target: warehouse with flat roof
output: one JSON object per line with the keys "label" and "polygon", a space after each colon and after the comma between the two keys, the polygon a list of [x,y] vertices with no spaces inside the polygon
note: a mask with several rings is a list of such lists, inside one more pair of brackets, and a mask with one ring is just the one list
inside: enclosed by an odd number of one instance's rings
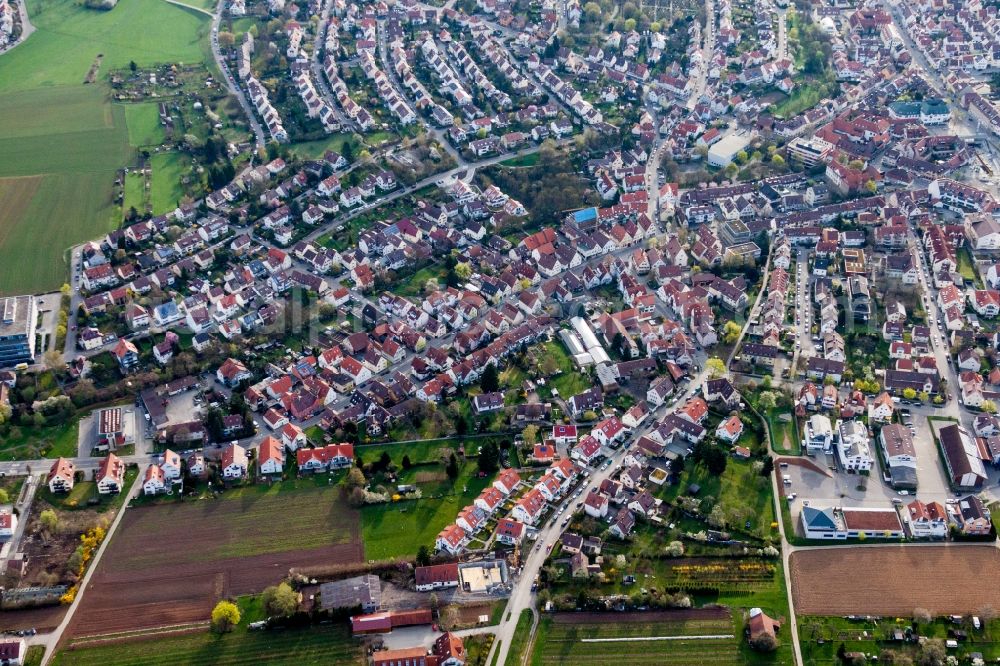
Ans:
{"label": "warehouse with flat roof", "polygon": [[734,161],[737,154],[749,145],[753,137],[749,134],[740,134],[734,133],[728,135],[713,145],[708,152],[708,164],[715,167],[724,168]]}
{"label": "warehouse with flat roof", "polygon": [[0,368],[14,366],[21,363],[33,363],[35,355],[35,343],[38,314],[37,302],[34,296],[17,296],[0,299]]}

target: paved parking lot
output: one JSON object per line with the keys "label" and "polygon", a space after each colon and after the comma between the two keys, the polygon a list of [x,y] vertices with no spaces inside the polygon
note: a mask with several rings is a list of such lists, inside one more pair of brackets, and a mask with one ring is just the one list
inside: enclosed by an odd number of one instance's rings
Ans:
{"label": "paved parking lot", "polygon": [[[803,506],[808,505],[818,508],[837,507],[857,507],[886,508],[890,506],[893,498],[900,497],[897,492],[882,481],[879,475],[865,476],[830,470],[828,466],[835,464],[831,455],[823,458],[806,458],[819,467],[826,470],[825,474],[800,465],[790,464],[786,467],[779,467],[779,474],[790,477],[790,484],[783,484],[786,497],[794,492],[795,498],[789,504],[793,521],[798,525],[798,516]],[[904,500],[913,499],[903,496]]]}

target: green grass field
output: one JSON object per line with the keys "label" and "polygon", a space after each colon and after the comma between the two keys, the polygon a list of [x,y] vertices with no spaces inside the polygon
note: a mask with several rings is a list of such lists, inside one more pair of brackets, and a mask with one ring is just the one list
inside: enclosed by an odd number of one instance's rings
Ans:
{"label": "green grass field", "polygon": [[[385,559],[400,556],[413,556],[421,544],[432,548],[439,531],[455,520],[459,511],[474,500],[486,485],[493,482],[493,477],[478,478],[475,458],[460,464],[460,473],[454,482],[448,479],[443,465],[436,463],[440,458],[439,451],[443,448],[457,449],[457,442],[422,442],[413,444],[365,447],[358,450],[366,462],[377,460],[384,450],[389,452],[398,468],[404,455],[408,455],[413,464],[435,461],[432,465],[421,465],[399,473],[398,483],[414,484],[423,492],[423,499],[367,506],[362,509],[362,523],[366,559]],[[466,442],[471,452],[476,450],[474,443]]]}
{"label": "green grass field", "polygon": [[592,380],[587,376],[577,371],[574,363],[562,343],[554,340],[542,344],[543,353],[554,358],[561,373],[550,378],[547,383],[548,391],[539,391],[543,396],[550,395],[551,388],[557,390],[560,397],[567,399],[588,389],[593,385]]}
{"label": "green grass field", "polygon": [[185,666],[221,666],[254,663],[278,666],[331,664],[360,665],[364,662],[360,644],[352,639],[347,624],[341,623],[296,629],[264,631],[247,631],[247,623],[263,618],[258,602],[240,598],[242,617],[240,625],[231,633],[219,635],[206,631],[160,638],[155,638],[90,647],[82,646],[63,650],[57,654],[52,663],[58,666],[154,666],[158,665]]}
{"label": "green grass field", "polygon": [[101,56],[99,79],[109,70],[127,67],[131,60],[142,66],[174,61],[187,63],[212,61],[207,40],[208,16],[157,0],[121,0],[113,11],[92,11],[71,0],[28,0],[28,10],[36,31],[25,44],[5,55],[0,70],[0,92],[19,92],[54,86],[80,86],[97,57]]}
{"label": "green grass field", "polygon": [[343,154],[344,148],[344,144],[350,142],[355,149],[360,148],[361,142],[357,135],[340,133],[342,134],[335,134],[323,139],[314,141],[297,143],[290,146],[291,152],[298,157],[304,159],[317,159],[323,156],[326,151],[331,150]]}
{"label": "green grass field", "polygon": [[620,622],[593,624],[564,624],[555,622],[551,616],[543,616],[539,623],[531,665],[566,664],[599,664],[616,663],[639,664],[745,664],[734,638],[644,641],[584,642],[580,639],[660,637],[665,636],[732,635],[733,626],[729,619],[650,622],[645,622],[635,618]]}
{"label": "green grass field", "polygon": [[147,103],[125,105],[126,122],[128,131],[129,144],[136,147],[161,145],[165,138],[163,128],[160,123],[158,105],[152,102]]}
{"label": "green grass field", "polygon": [[144,210],[144,206],[146,198],[145,185],[145,177],[138,171],[130,171],[126,176],[125,183],[123,209],[126,213],[133,207],[141,214]]}
{"label": "green grass field", "polygon": [[[133,159],[125,108],[108,102],[107,70],[125,67],[133,60],[140,66],[172,61],[187,62],[211,61],[207,40],[208,17],[158,0],[122,0],[113,11],[90,10],[71,0],[28,0],[29,15],[37,30],[24,44],[0,58],[0,156],[0,217],[0,294],[56,290],[65,279],[66,267],[63,258],[67,246],[97,237],[118,225],[120,215],[111,197],[116,171]],[[97,65],[93,84],[83,83],[92,67]],[[133,139],[142,138],[145,132],[136,129]],[[59,239],[42,243],[38,239]]]}
{"label": "green grass field", "polygon": [[180,181],[183,176],[188,173],[189,165],[189,159],[185,154],[171,152],[155,154],[150,159],[152,171],[151,197],[154,216],[176,209],[180,200],[184,197],[184,191]]}
{"label": "green grass field", "polygon": [[523,655],[528,646],[533,618],[531,610],[525,609],[520,613],[508,653],[508,663],[517,664],[523,663]]}
{"label": "green grass field", "polygon": [[[701,487],[697,499],[708,497],[715,498],[733,519],[737,519],[741,522],[749,520],[751,524],[750,531],[763,538],[775,536],[778,532],[770,526],[775,520],[770,481],[766,478],[754,473],[750,462],[738,461],[733,459],[728,461],[726,469],[721,476],[712,475],[703,465],[687,464],[678,484],[665,486],[663,490],[654,494],[665,500],[674,501],[678,495],[686,493],[690,484],[695,483]],[[744,524],[731,525],[744,530]]]}
{"label": "green grass field", "polygon": [[37,457],[55,458],[62,457],[75,457],[77,453],[78,431],[79,433],[78,419],[74,419],[67,424],[55,426],[23,428],[15,427],[10,430],[6,437],[0,438],[0,460],[5,461],[24,459],[33,459]]}

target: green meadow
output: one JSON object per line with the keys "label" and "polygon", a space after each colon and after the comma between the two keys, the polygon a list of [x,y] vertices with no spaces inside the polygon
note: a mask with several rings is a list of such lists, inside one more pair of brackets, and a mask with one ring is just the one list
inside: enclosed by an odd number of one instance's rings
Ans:
{"label": "green meadow", "polygon": [[[71,0],[28,0],[28,11],[36,30],[23,45],[0,57],[0,191],[0,294],[41,292],[57,289],[67,278],[66,248],[117,227],[122,213],[112,198],[117,170],[134,162],[135,148],[157,142],[159,128],[155,121],[155,107],[136,111],[110,102],[105,76],[110,69],[127,67],[132,60],[141,67],[166,62],[211,62],[206,36],[210,24],[207,16],[157,0],[123,0],[111,11],[90,10]],[[84,83],[94,67],[93,83]]]}

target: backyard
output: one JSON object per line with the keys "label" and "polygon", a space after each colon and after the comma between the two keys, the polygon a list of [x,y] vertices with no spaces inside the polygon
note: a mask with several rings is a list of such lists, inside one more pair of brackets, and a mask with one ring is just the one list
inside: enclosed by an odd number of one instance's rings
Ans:
{"label": "backyard", "polygon": [[[397,468],[395,484],[415,485],[422,492],[422,499],[364,506],[361,512],[365,559],[386,559],[394,557],[413,557],[421,544],[432,548],[439,531],[455,520],[459,511],[474,500],[486,485],[493,482],[492,476],[480,477],[475,456],[466,460],[458,453],[459,441],[443,441],[367,446],[357,450],[366,462],[376,461],[386,451]],[[454,481],[448,478],[443,461],[450,452],[454,452],[459,463],[459,472]],[[464,445],[475,452],[485,440],[471,440]],[[413,465],[409,470],[401,469],[404,454]]]}
{"label": "backyard", "polygon": [[23,428],[14,425],[0,440],[0,461],[8,461],[22,459],[74,457],[77,453],[79,418],[75,418],[63,425]]}
{"label": "backyard", "polygon": [[[806,616],[798,619],[799,635],[804,664],[808,666],[833,665],[842,663],[837,654],[843,645],[843,650],[879,654],[884,650],[916,658],[919,650],[917,645],[899,640],[895,635],[897,631],[905,635],[905,631],[914,629],[912,618],[907,613],[904,617],[871,619],[860,616],[853,619],[836,616]],[[916,634],[932,638],[947,639],[950,632],[957,630],[965,631],[968,637],[957,650],[948,651],[962,660],[972,652],[980,652],[988,662],[1000,657],[1000,621],[986,621],[984,616],[983,630],[975,630],[969,617],[957,624],[948,619],[940,618],[928,623],[923,621],[917,625]]]}

